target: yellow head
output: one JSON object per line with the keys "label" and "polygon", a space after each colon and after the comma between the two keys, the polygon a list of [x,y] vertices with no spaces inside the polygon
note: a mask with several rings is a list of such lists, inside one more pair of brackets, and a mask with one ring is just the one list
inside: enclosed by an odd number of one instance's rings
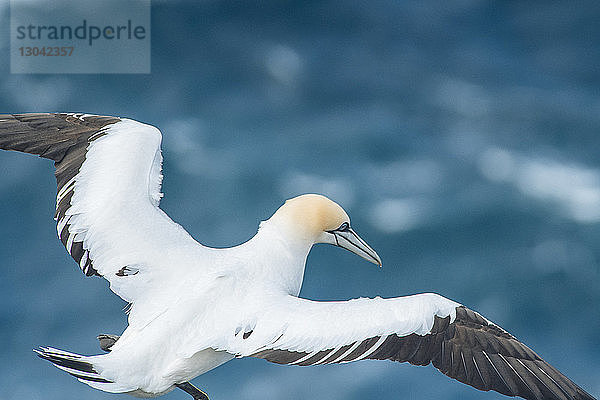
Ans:
{"label": "yellow head", "polygon": [[343,208],[333,201],[324,196],[316,194],[306,194],[287,200],[276,212],[272,218],[274,218],[291,227],[299,234],[308,239],[312,238],[316,239],[320,236],[322,232],[337,229],[344,223],[350,224],[350,220]]}
{"label": "yellow head", "polygon": [[365,243],[350,227],[350,218],[341,206],[324,196],[316,194],[305,194],[286,201],[268,221],[274,223],[284,230],[286,234],[300,240],[309,242],[310,244],[319,243],[326,243],[345,248],[366,259],[381,266],[381,260],[374,250]]}

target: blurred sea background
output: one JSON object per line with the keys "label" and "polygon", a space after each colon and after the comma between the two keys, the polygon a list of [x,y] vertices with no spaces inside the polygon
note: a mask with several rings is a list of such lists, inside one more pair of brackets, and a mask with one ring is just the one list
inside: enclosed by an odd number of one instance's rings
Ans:
{"label": "blurred sea background", "polygon": [[[280,2],[154,1],[152,5],[152,73],[148,75],[10,75],[8,56],[0,61],[0,111],[9,112],[67,111],[125,116],[156,125],[164,132],[164,210],[203,244],[226,247],[246,241],[285,199],[308,191],[326,194],[344,206],[353,219],[353,226],[381,254],[382,270],[347,252],[325,245],[316,246],[309,257],[301,296],[326,300],[436,292],[473,308],[504,327],[593,395],[600,396],[600,80],[600,3],[596,1],[353,1],[284,1]],[[53,220],[55,187],[52,163],[30,156],[2,151],[0,159],[0,400],[109,399],[119,396],[96,391],[38,359],[30,349],[44,344],[84,354],[99,354],[96,334],[121,332],[126,325],[124,302],[110,292],[104,280],[84,277],[57,239]],[[214,399],[503,399],[499,394],[481,392],[448,378],[433,368],[372,361],[320,367],[283,367],[255,359],[235,360],[193,380]],[[9,54],[9,6],[0,2],[0,51]],[[175,390],[163,399],[187,399],[189,395]]]}

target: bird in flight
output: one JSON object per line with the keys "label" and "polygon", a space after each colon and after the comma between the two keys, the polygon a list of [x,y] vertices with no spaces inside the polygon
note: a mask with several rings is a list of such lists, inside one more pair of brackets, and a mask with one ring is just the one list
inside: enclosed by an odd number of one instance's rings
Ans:
{"label": "bird in flight", "polygon": [[236,357],[258,357],[274,363],[303,366],[350,362],[366,359],[390,360],[420,365],[432,364],[443,373],[476,389],[536,400],[590,400],[594,398],[505,330],[463,305],[433,293],[391,298],[360,298],[347,301],[315,301],[299,298],[307,255],[315,243],[328,243],[348,250],[379,266],[380,256],[352,229],[348,215],[338,204],[321,195],[307,194],[286,201],[268,220],[262,222],[254,238],[238,246],[220,249],[202,246],[159,208],[162,177],[161,132],[155,127],[125,118],[84,114],[38,113],[0,115],[0,149],[30,153],[55,161],[57,188],[56,217],[58,237],[86,276],[104,276],[113,292],[130,303],[127,328],[120,336],[105,334],[98,336],[104,354],[85,356],[45,346],[35,350],[38,355],[91,387],[108,392],[154,398],[179,387],[197,400],[209,399],[205,393],[191,384],[190,380]]}

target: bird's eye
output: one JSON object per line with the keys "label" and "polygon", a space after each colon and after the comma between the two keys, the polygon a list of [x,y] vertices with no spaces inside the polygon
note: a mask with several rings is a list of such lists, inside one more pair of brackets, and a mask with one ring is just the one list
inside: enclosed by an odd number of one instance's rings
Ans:
{"label": "bird's eye", "polygon": [[349,230],[349,224],[347,222],[343,222],[337,230],[338,231],[345,232]]}

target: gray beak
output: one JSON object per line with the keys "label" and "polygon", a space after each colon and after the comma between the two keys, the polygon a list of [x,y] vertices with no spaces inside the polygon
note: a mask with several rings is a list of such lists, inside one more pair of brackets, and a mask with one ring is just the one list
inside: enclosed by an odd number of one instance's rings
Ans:
{"label": "gray beak", "polygon": [[358,235],[355,231],[348,227],[343,230],[339,230],[328,231],[329,234],[333,235],[333,240],[327,241],[330,243],[350,251],[372,263],[382,266],[382,261],[376,252],[362,239]]}

